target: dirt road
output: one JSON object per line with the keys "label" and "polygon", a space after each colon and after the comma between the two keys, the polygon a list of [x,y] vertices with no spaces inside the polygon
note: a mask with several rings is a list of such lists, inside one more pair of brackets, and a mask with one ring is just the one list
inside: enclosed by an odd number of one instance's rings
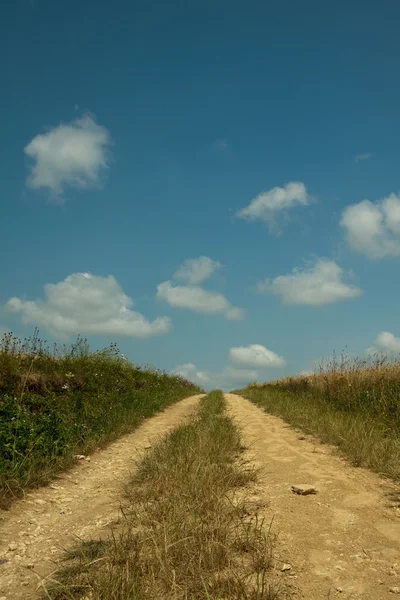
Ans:
{"label": "dirt road", "polygon": [[[252,499],[262,505],[261,512],[267,524],[273,519],[273,532],[278,535],[273,554],[277,568],[287,565],[282,577],[294,599],[321,600],[340,598],[344,600],[389,600],[400,594],[400,509],[389,503],[388,492],[394,487],[373,473],[353,467],[333,454],[332,449],[298,433],[279,418],[268,415],[248,401],[232,394],[227,394],[229,411],[241,427],[247,457],[260,467],[259,479],[251,491]],[[84,460],[67,473],[62,474],[51,486],[29,493],[24,501],[17,502],[9,512],[0,512],[0,600],[29,600],[38,597],[41,581],[55,571],[63,548],[69,547],[77,537],[85,539],[107,534],[109,525],[118,519],[122,486],[135,469],[137,459],[145,452],[146,445],[155,441],[191,414],[197,406],[200,396],[194,396],[176,404],[145,422],[133,433],[92,455],[90,462]],[[310,484],[317,488],[318,494],[304,496],[293,494],[291,485]]]}
{"label": "dirt road", "polygon": [[118,519],[122,487],[136,467],[136,463],[148,444],[154,442],[168,431],[179,424],[195,410],[201,396],[193,396],[171,406],[161,413],[147,420],[134,432],[92,455],[89,461],[83,460],[67,473],[63,474],[51,485],[28,494],[25,499],[14,504],[11,510],[6,512],[0,511],[0,600],[27,600],[37,597],[43,578],[51,576],[57,567],[57,560],[63,548],[67,548],[76,541],[76,537],[83,538],[98,537],[102,530]]}
{"label": "dirt road", "polygon": [[[363,469],[354,468],[334,454],[331,448],[300,435],[279,418],[268,415],[249,401],[232,394],[226,394],[230,412],[240,425],[245,445],[249,447],[248,454],[261,469],[256,493],[264,506],[261,513],[269,523],[273,517],[273,530],[278,536],[275,552],[275,557],[282,567],[284,563],[291,566],[283,575],[287,582],[293,584],[294,597],[306,600],[325,600],[339,598],[346,600],[393,600],[400,591],[400,510],[389,503],[388,492],[394,488],[378,476]],[[303,496],[292,493],[291,485],[310,484],[317,488],[318,494]]]}

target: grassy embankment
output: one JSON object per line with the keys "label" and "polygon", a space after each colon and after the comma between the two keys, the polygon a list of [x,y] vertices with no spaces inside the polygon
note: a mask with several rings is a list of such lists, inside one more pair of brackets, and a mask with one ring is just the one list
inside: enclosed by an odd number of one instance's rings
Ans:
{"label": "grassy embankment", "polygon": [[136,427],[141,421],[174,402],[201,391],[191,383],[178,377],[133,365],[122,356],[114,345],[101,351],[91,352],[85,339],[79,338],[72,347],[55,347],[50,349],[35,333],[33,337],[22,341],[10,334],[3,336],[0,346],[0,508],[7,508],[13,499],[22,495],[25,490],[48,482],[55,473],[73,464],[76,454],[86,454]]}
{"label": "grassy embankment", "polygon": [[327,363],[322,365],[314,375],[293,377],[263,384],[255,383],[242,390],[235,392],[257,403],[268,412],[281,417],[291,424],[300,428],[305,432],[317,436],[321,441],[336,445],[342,453],[350,459],[353,465],[366,467],[397,480],[400,479],[400,363],[397,359],[389,362],[385,358],[377,356],[372,360],[349,359],[343,356],[340,363],[335,357]]}
{"label": "grassy embankment", "polygon": [[255,478],[255,472],[238,459],[241,449],[239,433],[232,421],[224,414],[225,402],[222,392],[216,391],[205,397],[201,402],[199,413],[167,436],[144,457],[133,480],[128,483],[126,491],[129,508],[124,514],[124,524],[109,539],[86,541],[66,555],[66,566],[47,587],[46,597],[55,600],[72,600],[84,598],[94,600],[151,600],[155,599],[196,600],[271,600],[278,598],[278,592],[269,582],[271,551],[269,536],[254,513],[250,516],[245,500],[244,486]]}

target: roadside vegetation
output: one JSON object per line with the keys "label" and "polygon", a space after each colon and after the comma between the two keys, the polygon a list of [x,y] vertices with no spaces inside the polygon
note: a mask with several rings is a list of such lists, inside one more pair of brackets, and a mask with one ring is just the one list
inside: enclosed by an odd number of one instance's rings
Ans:
{"label": "roadside vegetation", "polygon": [[335,357],[321,365],[315,374],[287,378],[272,382],[251,384],[247,388],[235,392],[257,403],[268,412],[281,417],[291,424],[302,429],[306,433],[315,435],[323,442],[334,444],[346,456],[350,459],[353,465],[367,467],[396,480],[400,480],[400,361],[376,355],[373,359],[365,360],[343,356],[339,359]]}
{"label": "roadside vegetation", "polygon": [[4,335],[0,342],[0,508],[7,508],[14,498],[21,496],[26,489],[47,483],[56,473],[72,464],[76,455],[88,453],[136,427],[141,421],[174,402],[202,391],[191,383],[178,376],[172,376],[150,368],[142,368],[127,361],[114,344],[100,351],[92,352],[85,339],[79,337],[73,346],[48,346],[36,333],[30,338],[21,340],[11,334]]}
{"label": "roadside vegetation", "polygon": [[151,600],[155,599],[194,600],[272,600],[279,598],[278,592],[269,582],[270,576],[271,546],[267,528],[246,508],[245,486],[255,478],[254,470],[240,460],[241,446],[239,432],[231,420],[224,414],[225,402],[222,392],[216,391],[202,398],[198,414],[168,435],[143,458],[135,475],[126,488],[128,508],[124,509],[123,524],[106,539],[85,541],[66,555],[64,569],[53,576],[53,580],[46,588],[46,597],[55,600],[89,599],[94,600]]}

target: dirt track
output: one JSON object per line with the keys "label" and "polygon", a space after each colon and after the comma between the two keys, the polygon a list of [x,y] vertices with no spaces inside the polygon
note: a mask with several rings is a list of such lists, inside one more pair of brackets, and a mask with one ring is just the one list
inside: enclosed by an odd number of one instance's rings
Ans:
{"label": "dirt track", "polygon": [[[226,394],[229,410],[241,427],[247,455],[260,469],[259,480],[251,491],[253,499],[263,506],[260,516],[265,516],[267,527],[273,517],[273,531],[278,536],[274,552],[276,565],[279,571],[285,562],[292,567],[281,575],[292,591],[294,599],[323,600],[338,598],[345,600],[394,600],[398,587],[400,599],[400,510],[389,503],[388,492],[394,487],[373,473],[352,467],[343,460],[333,455],[332,449],[310,438],[304,439],[280,419],[266,414],[248,401],[232,394]],[[83,461],[73,469],[59,477],[51,486],[32,492],[22,501],[16,503],[9,512],[0,513],[0,600],[27,600],[38,598],[41,580],[55,571],[62,549],[70,546],[76,538],[99,537],[118,518],[122,485],[132,473],[147,444],[156,440],[191,414],[197,406],[200,396],[194,396],[176,404],[147,421],[133,433],[92,455],[90,462]],[[299,496],[292,492],[291,486],[302,483],[316,485],[317,495]]]}
{"label": "dirt track", "polygon": [[[230,412],[240,426],[245,445],[249,447],[248,454],[261,469],[256,492],[265,507],[261,512],[268,524],[273,516],[273,530],[278,536],[274,555],[280,567],[285,563],[292,566],[283,577],[293,585],[294,597],[306,600],[326,600],[336,598],[347,600],[395,600],[397,587],[400,599],[400,510],[390,503],[388,494],[394,487],[373,473],[352,467],[345,461],[333,455],[332,449],[311,439],[304,439],[281,419],[268,415],[249,401],[232,394],[226,394]],[[316,495],[300,496],[293,493],[290,486],[298,484],[313,484],[319,490]]]}
{"label": "dirt track", "polygon": [[29,493],[24,500],[15,503],[10,511],[0,513],[0,600],[26,600],[37,598],[43,578],[51,576],[63,548],[67,548],[78,538],[98,537],[100,533],[118,518],[122,487],[134,470],[138,459],[143,453],[147,444],[156,441],[172,428],[180,423],[194,411],[201,396],[193,396],[171,406],[161,413],[147,420],[134,432],[92,455],[90,461],[82,461],[75,467],[55,480],[51,486]]}

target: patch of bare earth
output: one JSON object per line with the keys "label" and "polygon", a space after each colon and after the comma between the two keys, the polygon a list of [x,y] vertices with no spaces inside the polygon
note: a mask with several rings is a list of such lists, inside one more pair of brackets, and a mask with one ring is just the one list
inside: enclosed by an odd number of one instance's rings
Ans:
{"label": "patch of bare earth", "polygon": [[[261,505],[260,514],[268,525],[273,518],[272,530],[278,537],[273,551],[276,567],[282,571],[294,598],[309,600],[324,600],[338,598],[345,600],[391,600],[400,594],[400,503],[396,501],[400,496],[393,484],[366,470],[352,467],[344,460],[334,454],[334,449],[296,431],[279,418],[269,415],[249,401],[233,394],[227,394],[229,413],[240,427],[243,441],[248,448],[247,458],[260,468],[255,499]],[[292,490],[302,484],[316,488],[317,492],[303,495]]]}
{"label": "patch of bare earth", "polygon": [[137,462],[149,446],[190,416],[197,407],[201,394],[186,399],[169,407],[163,412],[145,421],[137,430],[85,459],[80,460],[78,465],[60,476],[50,485],[27,494],[24,499],[15,503],[9,511],[0,511],[0,600],[26,600],[37,598],[42,587],[41,582],[49,578],[58,569],[63,550],[73,545],[77,539],[89,539],[109,530],[109,526],[120,519],[120,505],[123,486],[136,469]]}

